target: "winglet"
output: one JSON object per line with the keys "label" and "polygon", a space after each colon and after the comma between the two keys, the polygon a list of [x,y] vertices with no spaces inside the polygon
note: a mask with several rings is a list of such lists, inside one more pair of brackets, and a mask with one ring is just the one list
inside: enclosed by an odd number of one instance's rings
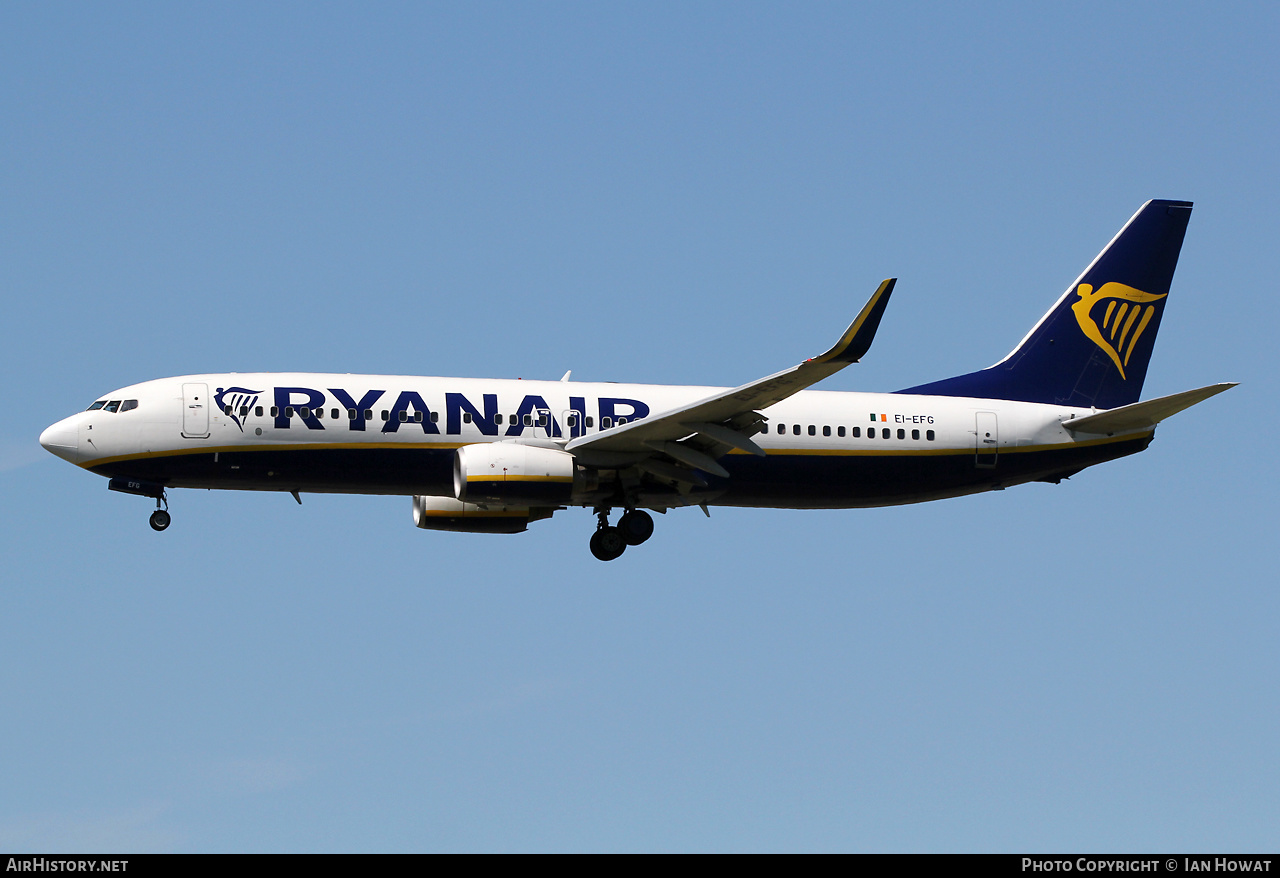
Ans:
{"label": "winglet", "polygon": [[896,277],[884,280],[840,339],[830,350],[815,358],[814,362],[823,362],[856,363],[869,350],[893,289],[896,283]]}

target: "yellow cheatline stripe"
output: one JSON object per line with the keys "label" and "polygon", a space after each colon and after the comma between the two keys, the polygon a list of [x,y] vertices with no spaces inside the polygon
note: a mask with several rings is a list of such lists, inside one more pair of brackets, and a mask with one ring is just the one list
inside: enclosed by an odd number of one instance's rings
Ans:
{"label": "yellow cheatline stripe", "polygon": [[[453,450],[471,443],[346,443],[330,444],[310,443],[306,444],[207,447],[149,452],[103,458],[80,462],[79,466],[88,469],[122,461],[214,453],[249,453],[259,451],[310,451],[336,449],[350,450],[356,449]],[[921,456],[966,455],[976,453],[974,448],[878,448],[819,449],[764,448],[768,456]],[[1120,442],[1152,435],[1154,429],[1122,436],[1044,445],[1001,447],[998,454],[1059,450]],[[509,476],[506,480],[534,480],[571,481],[571,477],[525,477]],[[751,453],[734,448],[727,453],[731,455],[741,455]],[[898,440],[915,442],[920,440]]]}
{"label": "yellow cheatline stripe", "polygon": [[467,475],[467,482],[502,482],[507,481],[530,482],[557,482],[570,483],[574,480],[572,476],[549,476],[527,475]]}
{"label": "yellow cheatline stripe", "polygon": [[217,446],[206,446],[145,452],[93,459],[79,463],[80,467],[87,468],[129,460],[217,453],[249,453],[265,451],[289,451],[373,449],[438,450],[455,450],[469,443],[403,443],[370,442],[366,443],[338,443],[268,444]]}

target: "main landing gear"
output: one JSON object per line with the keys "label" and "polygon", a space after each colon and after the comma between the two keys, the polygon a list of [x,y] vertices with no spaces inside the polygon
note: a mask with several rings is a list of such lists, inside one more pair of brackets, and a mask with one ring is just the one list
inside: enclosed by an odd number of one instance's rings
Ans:
{"label": "main landing gear", "polygon": [[654,529],[653,517],[643,510],[629,509],[619,518],[617,526],[611,526],[608,522],[609,508],[597,509],[598,522],[597,529],[590,539],[590,550],[597,559],[604,561],[614,560],[622,555],[628,545],[640,545],[652,536]]}

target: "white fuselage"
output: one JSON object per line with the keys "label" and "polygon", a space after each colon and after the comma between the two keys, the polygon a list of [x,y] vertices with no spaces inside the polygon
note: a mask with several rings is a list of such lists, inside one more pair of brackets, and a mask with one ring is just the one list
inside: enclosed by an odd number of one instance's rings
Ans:
{"label": "white fuselage", "polygon": [[[504,441],[562,447],[571,438],[593,434],[721,392],[714,387],[309,373],[231,373],[176,377],[127,386],[99,399],[104,405],[62,420],[44,432],[40,442],[61,457],[103,475],[142,478],[177,487],[415,495],[452,494],[446,474],[455,450],[463,445]],[[1066,475],[1090,464],[1140,450],[1151,439],[1151,429],[1123,436],[1076,435],[1062,427],[1064,421],[1092,413],[1090,409],[986,399],[809,390],[762,410],[767,428],[751,437],[767,453],[763,459],[734,450],[721,459],[734,476],[703,495],[709,503],[790,507],[848,507],[913,502]]]}

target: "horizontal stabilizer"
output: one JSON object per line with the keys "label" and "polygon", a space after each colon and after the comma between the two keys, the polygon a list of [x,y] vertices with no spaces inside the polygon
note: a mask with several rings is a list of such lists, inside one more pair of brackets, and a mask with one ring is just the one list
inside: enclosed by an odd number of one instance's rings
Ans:
{"label": "horizontal stabilizer", "polygon": [[1110,434],[1132,432],[1152,428],[1163,420],[1213,396],[1238,385],[1234,383],[1220,383],[1151,400],[1132,404],[1096,414],[1063,422],[1063,427],[1071,431],[1098,434]]}

